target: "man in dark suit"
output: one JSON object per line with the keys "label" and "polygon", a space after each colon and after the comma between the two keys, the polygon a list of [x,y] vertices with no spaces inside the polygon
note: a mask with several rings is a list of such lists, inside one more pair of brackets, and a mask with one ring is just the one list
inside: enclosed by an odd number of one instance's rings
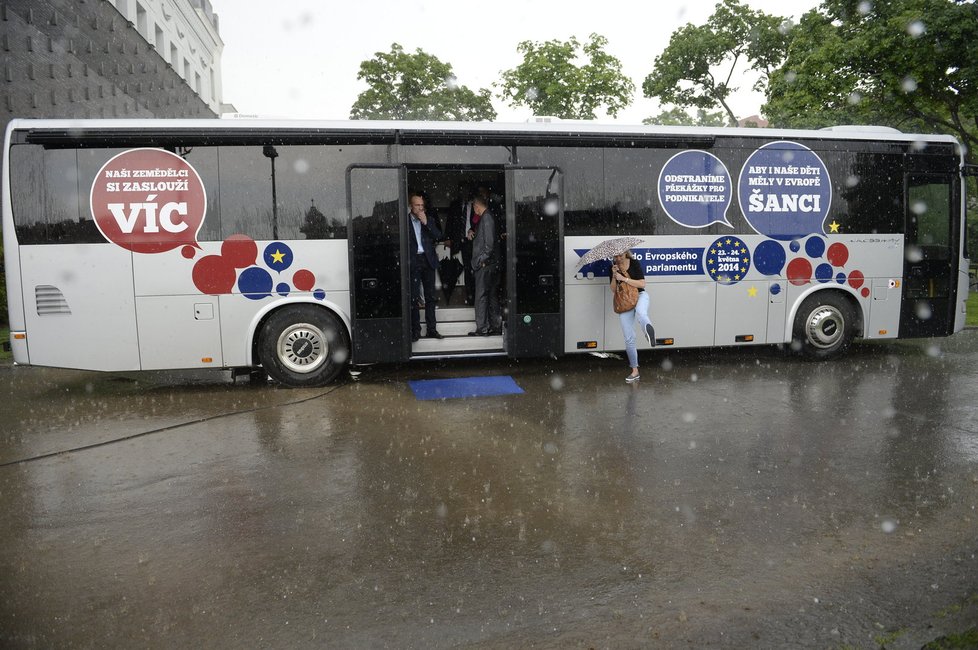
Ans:
{"label": "man in dark suit", "polygon": [[435,243],[442,239],[442,232],[433,216],[427,214],[423,197],[417,193],[411,193],[409,197],[409,264],[411,279],[412,343],[420,339],[420,315],[419,304],[423,301],[425,309],[426,329],[426,337],[438,339],[444,338],[436,329],[436,314],[435,271],[439,263],[435,250]]}
{"label": "man in dark suit", "polygon": [[501,316],[499,299],[497,291],[501,259],[500,248],[494,216],[488,208],[488,199],[478,194],[471,202],[478,225],[473,237],[472,267],[475,278],[475,313],[476,329],[470,335],[488,336],[501,333]]}

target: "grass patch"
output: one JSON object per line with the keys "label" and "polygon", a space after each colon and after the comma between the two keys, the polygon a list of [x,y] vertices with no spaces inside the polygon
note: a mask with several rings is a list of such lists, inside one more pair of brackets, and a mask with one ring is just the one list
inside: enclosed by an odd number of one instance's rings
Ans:
{"label": "grass patch", "polygon": [[6,362],[12,360],[12,353],[4,350],[2,343],[9,341],[9,328],[0,328],[0,362]]}

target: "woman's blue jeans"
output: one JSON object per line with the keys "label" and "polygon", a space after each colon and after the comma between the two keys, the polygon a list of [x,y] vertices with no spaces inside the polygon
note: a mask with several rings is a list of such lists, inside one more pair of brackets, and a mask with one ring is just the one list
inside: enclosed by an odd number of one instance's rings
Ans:
{"label": "woman's blue jeans", "polygon": [[648,315],[649,301],[648,291],[640,291],[635,309],[619,314],[620,321],[624,338],[629,365],[633,368],[638,368],[635,322],[637,318],[641,330],[644,334],[646,325],[651,323]]}

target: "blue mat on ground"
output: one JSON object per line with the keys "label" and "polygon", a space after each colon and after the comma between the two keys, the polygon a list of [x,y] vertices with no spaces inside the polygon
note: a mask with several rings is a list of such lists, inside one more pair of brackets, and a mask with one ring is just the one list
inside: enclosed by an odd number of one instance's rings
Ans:
{"label": "blue mat on ground", "polygon": [[480,377],[408,381],[410,386],[418,400],[428,400],[482,397],[515,394],[520,394],[524,392],[510,376],[486,376]]}

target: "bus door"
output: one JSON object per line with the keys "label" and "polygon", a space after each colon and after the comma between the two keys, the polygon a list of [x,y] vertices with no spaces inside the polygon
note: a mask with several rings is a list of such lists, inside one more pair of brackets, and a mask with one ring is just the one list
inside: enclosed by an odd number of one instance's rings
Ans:
{"label": "bus door", "polygon": [[350,219],[348,228],[349,268],[351,295],[352,363],[394,362],[404,360],[410,356],[409,315],[408,277],[406,264],[402,264],[402,250],[406,249],[407,234],[402,224],[406,208],[404,201],[406,184],[403,168],[387,166],[351,166],[347,173],[348,202]]}
{"label": "bus door", "polygon": [[960,219],[958,197],[958,176],[951,174],[912,173],[906,176],[906,216],[904,266],[904,283],[902,288],[900,337],[925,337],[951,334],[953,330],[959,244],[957,232]]}
{"label": "bus door", "polygon": [[506,171],[506,221],[507,287],[506,352],[511,357],[538,357],[559,355],[564,351],[562,255],[563,220],[562,175],[557,168],[530,168],[508,167]]}

